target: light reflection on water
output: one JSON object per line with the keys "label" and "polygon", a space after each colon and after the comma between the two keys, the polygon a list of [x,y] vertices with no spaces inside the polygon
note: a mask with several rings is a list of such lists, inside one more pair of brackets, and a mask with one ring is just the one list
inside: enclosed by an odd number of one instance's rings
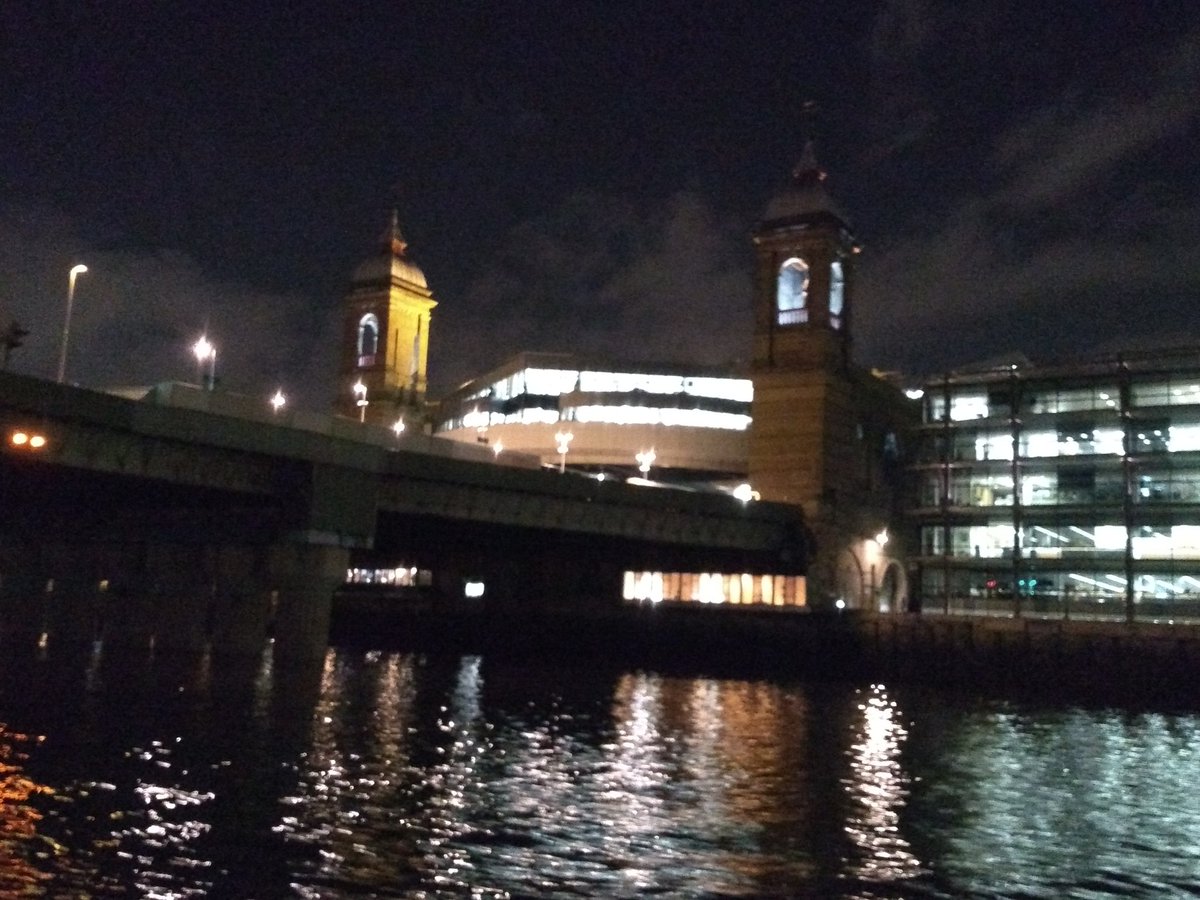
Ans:
{"label": "light reflection on water", "polygon": [[901,831],[900,818],[908,792],[908,778],[901,765],[900,750],[907,733],[900,721],[896,702],[890,699],[882,685],[874,685],[857,707],[862,714],[861,725],[851,749],[851,772],[844,780],[846,795],[853,801],[852,812],[847,818],[846,829],[859,851],[854,860],[854,875],[871,882],[892,882],[914,877],[921,873],[921,865]]}
{"label": "light reflection on water", "polygon": [[210,662],[101,664],[97,659],[0,661],[0,853],[0,893],[54,896],[239,897],[441,896],[928,897],[1196,896],[1200,891],[1200,806],[1190,795],[1200,769],[1200,717],[1037,708],[882,686],[802,685],[605,670],[603,666],[519,665],[490,659],[331,651],[322,666],[306,671]]}

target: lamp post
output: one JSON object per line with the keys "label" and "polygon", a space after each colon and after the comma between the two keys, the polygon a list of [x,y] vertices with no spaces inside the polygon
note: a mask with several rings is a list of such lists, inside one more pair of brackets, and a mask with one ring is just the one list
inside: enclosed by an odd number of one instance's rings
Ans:
{"label": "lamp post", "polygon": [[870,540],[874,544],[873,551],[870,555],[870,576],[868,601],[872,611],[880,611],[879,583],[877,579],[877,565],[884,564],[884,549],[889,539],[888,531],[885,527]]}
{"label": "lamp post", "polygon": [[[216,347],[208,340],[206,335],[202,335],[193,346],[192,350],[197,359],[198,365],[198,374],[201,385],[211,391],[215,386],[215,371]],[[207,378],[204,372],[206,361],[208,365],[208,373]]]}
{"label": "lamp post", "polygon": [[637,453],[635,457],[639,465],[638,466],[644,477],[648,477],[651,467],[656,459],[656,452],[652,447],[651,449]]}
{"label": "lamp post", "polygon": [[556,433],[555,438],[557,445],[557,451],[560,456],[560,474],[565,472],[565,463],[566,455],[569,449],[569,445],[573,437],[573,433],[561,430]]}
{"label": "lamp post", "polygon": [[367,387],[360,379],[353,385],[352,390],[356,400],[356,405],[359,409],[360,417],[360,422],[365,423],[365,414],[369,402],[367,398]]}
{"label": "lamp post", "polygon": [[69,334],[76,280],[79,275],[87,271],[87,266],[78,263],[69,270],[69,274],[66,313],[62,333],[57,378],[57,383],[63,383],[65,379]]}

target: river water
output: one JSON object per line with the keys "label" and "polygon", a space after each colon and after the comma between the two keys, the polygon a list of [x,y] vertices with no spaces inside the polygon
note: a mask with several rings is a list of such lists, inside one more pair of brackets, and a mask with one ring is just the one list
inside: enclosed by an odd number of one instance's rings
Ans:
{"label": "river water", "polygon": [[312,670],[273,669],[268,657],[242,664],[128,659],[87,650],[66,658],[0,651],[0,897],[786,897],[1200,897],[1200,715],[1026,704],[902,686],[804,683],[659,674],[580,662],[536,665],[492,658],[334,649]]}

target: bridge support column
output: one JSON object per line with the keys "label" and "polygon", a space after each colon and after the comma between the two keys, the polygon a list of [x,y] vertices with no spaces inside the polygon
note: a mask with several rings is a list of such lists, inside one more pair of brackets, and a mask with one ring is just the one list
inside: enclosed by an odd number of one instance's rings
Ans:
{"label": "bridge support column", "polygon": [[63,573],[53,579],[53,590],[46,591],[46,629],[51,645],[74,645],[89,644],[98,637],[99,600],[98,581],[89,572]]}
{"label": "bridge support column", "polygon": [[153,623],[156,653],[163,651],[196,654],[203,652],[207,644],[213,596],[213,583],[206,547],[187,545],[154,545],[149,548],[147,566],[150,582],[153,586]]}
{"label": "bridge support column", "polygon": [[0,633],[13,640],[33,643],[39,639],[45,628],[47,596],[47,578],[35,570],[22,569],[0,571]]}
{"label": "bridge support column", "polygon": [[154,642],[156,622],[152,577],[148,559],[149,549],[141,544],[131,544],[124,553],[117,554],[111,562],[113,568],[109,576],[107,589],[102,595],[103,642],[106,654],[114,649],[135,653],[147,653]]}
{"label": "bridge support column", "polygon": [[212,647],[215,654],[256,657],[262,652],[266,639],[270,617],[270,595],[266,548],[249,546],[224,546],[216,549],[213,562],[216,576],[216,587]]}
{"label": "bridge support column", "polygon": [[279,595],[275,618],[275,657],[282,661],[292,660],[297,661],[313,660],[324,656],[328,645],[330,617],[333,593],[344,580],[349,561],[349,549],[340,546],[291,543],[274,546],[272,554],[272,568]]}
{"label": "bridge support column", "polygon": [[39,553],[40,569],[44,576],[44,628],[49,645],[87,645],[99,636],[99,577],[97,573],[96,554],[91,546],[85,544],[45,543]]}

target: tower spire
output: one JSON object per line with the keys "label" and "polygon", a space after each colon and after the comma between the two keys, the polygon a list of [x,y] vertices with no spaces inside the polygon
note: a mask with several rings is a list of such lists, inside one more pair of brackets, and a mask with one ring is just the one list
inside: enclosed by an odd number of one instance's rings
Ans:
{"label": "tower spire", "polygon": [[390,250],[393,256],[404,256],[407,243],[400,229],[397,209],[393,206],[390,222],[382,237],[382,243],[385,250]]}
{"label": "tower spire", "polygon": [[792,175],[795,180],[801,180],[814,178],[818,181],[824,181],[826,174],[817,161],[814,143],[813,139],[807,138],[804,144],[801,156],[793,169]]}
{"label": "tower spire", "polygon": [[805,142],[800,158],[794,166],[791,179],[785,188],[771,199],[759,229],[824,221],[835,221],[840,227],[849,227],[847,218],[827,191],[825,184],[827,174],[818,161],[813,141],[810,137]]}

